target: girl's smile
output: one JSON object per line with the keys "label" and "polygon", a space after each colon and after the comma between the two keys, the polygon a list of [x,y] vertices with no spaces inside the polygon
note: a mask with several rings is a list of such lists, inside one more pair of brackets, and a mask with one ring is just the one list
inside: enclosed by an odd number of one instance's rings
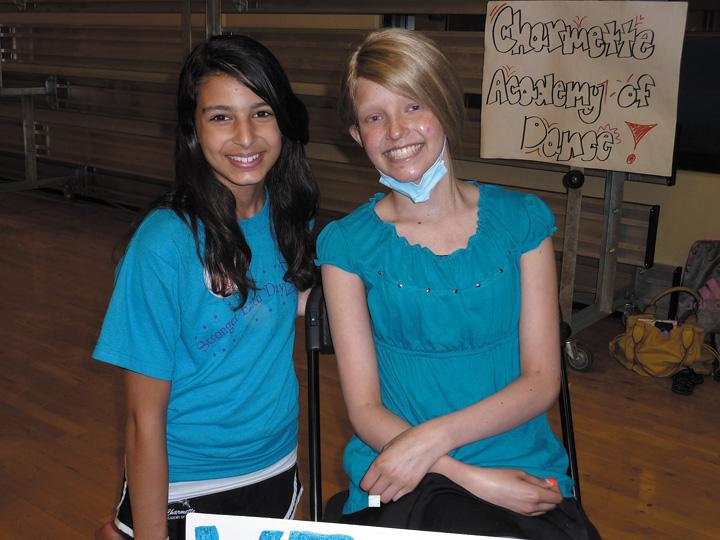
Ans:
{"label": "girl's smile", "polygon": [[249,156],[233,155],[228,156],[234,166],[243,169],[247,169],[252,168],[258,166],[263,158],[263,154],[256,153]]}
{"label": "girl's smile", "polygon": [[395,161],[400,161],[408,159],[415,156],[421,149],[423,145],[421,144],[412,144],[414,145],[409,145],[398,148],[394,148],[386,151],[384,153],[390,160]]}

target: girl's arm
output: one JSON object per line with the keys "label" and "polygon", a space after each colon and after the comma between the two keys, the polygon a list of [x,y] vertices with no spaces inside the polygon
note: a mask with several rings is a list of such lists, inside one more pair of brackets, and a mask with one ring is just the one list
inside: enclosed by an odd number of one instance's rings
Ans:
{"label": "girl's arm", "polygon": [[170,381],[156,379],[128,370],[125,375],[128,411],[126,430],[126,465],[133,520],[134,539],[139,540],[165,540],[167,536],[168,470],[166,440],[166,418],[168,401],[171,385]]}
{"label": "girl's arm", "polygon": [[563,496],[557,484],[557,480],[539,478],[520,470],[512,469],[482,468],[463,463],[448,456],[442,456],[436,462],[431,470],[444,475],[479,498],[496,505],[524,515],[537,516],[552,510],[563,500]]}
{"label": "girl's arm", "polygon": [[[436,449],[443,447],[437,439],[443,434],[424,429],[423,425],[413,428],[403,419],[388,410],[381,402],[376,357],[364,284],[358,276],[331,265],[322,265],[322,277],[331,330],[343,394],[351,423],[357,435],[374,450],[381,453],[365,475],[360,485],[367,493],[380,495],[383,502],[397,499],[416,487],[440,455]],[[412,444],[403,446],[407,450],[401,455],[393,456],[392,462],[386,464],[384,448],[411,432],[418,432],[418,436],[412,437]]]}
{"label": "girl's arm", "polygon": [[[358,276],[333,266],[322,265],[323,284],[343,394],[350,420],[357,435],[372,448],[379,452],[389,443],[409,430],[410,426],[406,421],[389,411],[381,402],[376,358],[364,285]],[[383,502],[398,498],[414,488],[439,456],[430,451],[432,444],[438,445],[431,437],[423,438],[417,437],[414,446],[400,458],[393,461],[391,469],[385,469],[386,475],[374,474],[374,464],[360,483],[361,487],[369,493],[380,495]]]}
{"label": "girl's arm", "polygon": [[408,423],[385,408],[380,398],[377,364],[364,285],[358,276],[331,265],[323,265],[321,269],[323,286],[343,394],[351,423],[356,433],[364,442],[377,451],[381,450],[383,446],[410,427]]}

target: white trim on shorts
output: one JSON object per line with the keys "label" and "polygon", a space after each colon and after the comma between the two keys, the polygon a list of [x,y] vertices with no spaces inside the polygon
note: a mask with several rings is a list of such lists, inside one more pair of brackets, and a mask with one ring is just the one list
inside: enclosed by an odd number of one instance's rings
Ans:
{"label": "white trim on shorts", "polygon": [[122,493],[119,501],[116,507],[114,522],[115,526],[123,533],[127,535],[132,538],[134,538],[134,531],[124,523],[117,518],[120,508],[120,507],[125,499],[128,485],[127,483],[127,479],[124,479],[123,484]]}
{"label": "white trim on shorts", "polygon": [[244,475],[224,478],[170,483],[168,493],[168,502],[173,502],[228,491],[258,483],[278,475],[293,467],[297,460],[297,447],[290,453],[273,464],[263,469]]}
{"label": "white trim on shorts", "polygon": [[303,492],[303,488],[299,483],[297,471],[294,478],[293,496],[291,500],[290,505],[286,514],[283,519],[294,519],[295,514],[300,500]]}

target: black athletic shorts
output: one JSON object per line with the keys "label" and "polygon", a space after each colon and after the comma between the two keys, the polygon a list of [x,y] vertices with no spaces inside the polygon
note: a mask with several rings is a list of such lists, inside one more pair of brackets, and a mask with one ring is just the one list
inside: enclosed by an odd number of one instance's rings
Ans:
{"label": "black athletic shorts", "polygon": [[[204,513],[290,519],[294,516],[302,491],[302,487],[297,475],[297,467],[294,466],[286,471],[266,480],[250,485],[226,491],[168,503],[168,535],[170,540],[185,540],[185,515],[194,512]],[[125,480],[115,522],[118,529],[129,537],[133,536],[133,527],[130,497]]]}

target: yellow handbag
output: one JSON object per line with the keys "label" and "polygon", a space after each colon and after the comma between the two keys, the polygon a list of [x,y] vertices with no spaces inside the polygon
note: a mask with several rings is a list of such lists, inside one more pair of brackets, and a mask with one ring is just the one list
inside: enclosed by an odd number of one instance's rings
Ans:
{"label": "yellow handbag", "polygon": [[[660,293],[653,298],[642,313],[628,316],[625,332],[615,337],[609,344],[610,354],[624,366],[644,376],[668,377],[685,368],[691,368],[697,373],[703,375],[712,374],[717,368],[720,357],[715,349],[703,343],[705,331],[697,322],[697,307],[699,303],[698,295],[694,290],[684,287],[672,287]],[[662,298],[675,292],[690,294],[695,300],[694,307],[684,321],[656,319],[657,302]]]}

